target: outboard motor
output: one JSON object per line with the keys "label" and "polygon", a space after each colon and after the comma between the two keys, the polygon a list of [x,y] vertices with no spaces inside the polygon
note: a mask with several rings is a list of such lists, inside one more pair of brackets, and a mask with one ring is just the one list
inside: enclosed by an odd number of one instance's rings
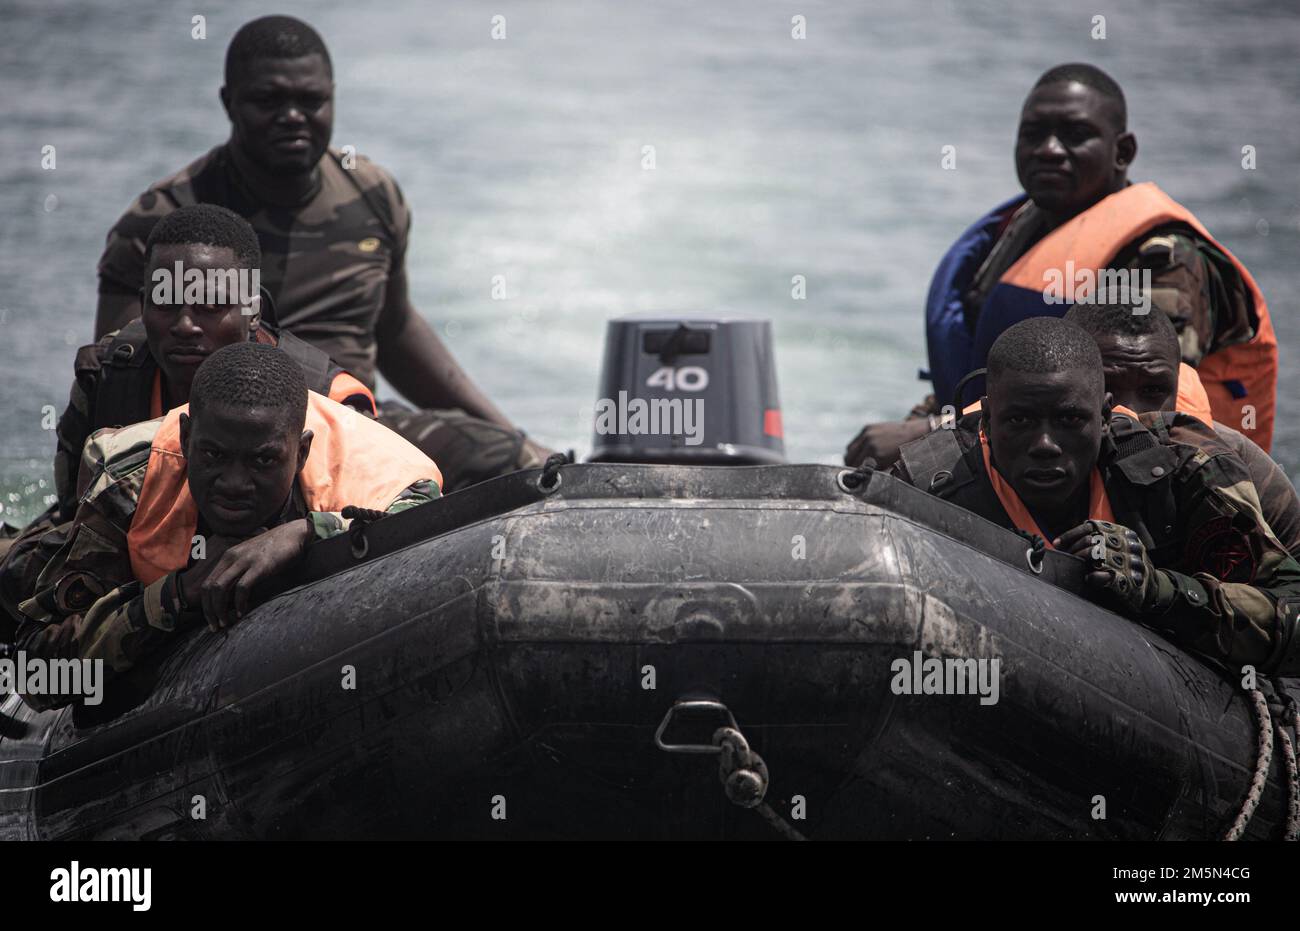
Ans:
{"label": "outboard motor", "polygon": [[599,395],[595,410],[595,436],[590,461],[734,465],[783,463],[785,458],[770,321],[733,318],[632,316],[609,320]]}

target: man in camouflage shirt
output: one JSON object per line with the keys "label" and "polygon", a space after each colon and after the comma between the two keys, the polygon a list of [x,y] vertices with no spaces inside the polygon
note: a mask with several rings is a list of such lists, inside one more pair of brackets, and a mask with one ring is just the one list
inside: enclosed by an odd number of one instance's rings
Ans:
{"label": "man in camouflage shirt", "polygon": [[[340,515],[343,504],[326,512],[319,505],[356,492],[349,505],[395,513],[439,497],[437,466],[394,434],[351,409],[308,391],[300,367],[281,351],[251,341],[221,348],[202,363],[191,390],[190,413],[176,409],[163,418],[95,435],[85,449],[94,478],[77,512],[67,541],[41,573],[36,594],[19,607],[24,619],[16,638],[16,650],[38,658],[104,660],[108,679],[127,672],[182,627],[205,619],[215,629],[236,623],[248,610],[254,587],[292,567],[303,557],[310,542],[343,533],[351,523]],[[309,458],[313,445],[328,450],[325,480]],[[29,696],[35,708],[67,703],[73,696]],[[185,518],[191,497],[193,518]]]}
{"label": "man in camouflage shirt", "polygon": [[232,126],[230,140],[142,194],[111,230],[100,263],[96,339],[125,325],[139,314],[138,289],[144,270],[144,245],[155,222],[178,207],[198,202],[221,204],[247,219],[260,237],[263,284],[272,297],[278,319],[267,321],[319,348],[373,391],[376,371],[422,411],[416,413],[387,405],[380,415],[443,466],[447,491],[520,468],[541,465],[549,451],[529,441],[471,380],[409,300],[406,266],[412,212],[388,172],[354,152],[329,148],[333,119],[333,69],[325,44],[310,26],[290,17],[272,16],[252,21],[237,31],[228,50],[221,99]]}
{"label": "man in camouflage shirt", "polygon": [[1133,619],[1162,631],[1185,647],[1236,668],[1248,663],[1264,674],[1300,675],[1300,639],[1295,636],[1300,610],[1300,567],[1267,524],[1246,467],[1203,422],[1178,413],[1140,422],[1121,412],[1112,417],[1097,344],[1081,327],[1054,317],[1032,317],[1005,330],[989,352],[987,391],[980,413],[967,415],[952,429],[939,429],[905,446],[892,474],[1004,527],[1042,538],[1046,544],[1087,560],[1086,582],[1104,603]]}

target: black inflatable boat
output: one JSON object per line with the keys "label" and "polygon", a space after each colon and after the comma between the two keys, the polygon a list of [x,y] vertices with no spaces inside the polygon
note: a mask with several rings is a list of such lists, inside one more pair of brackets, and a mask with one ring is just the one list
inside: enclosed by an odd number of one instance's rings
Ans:
{"label": "black inflatable boat", "polygon": [[[0,838],[779,837],[776,827],[730,801],[718,778],[718,756],[672,749],[705,750],[718,726],[734,726],[764,766],[767,811],[810,838],[1199,838],[1220,836],[1243,803],[1255,758],[1256,726],[1240,689],[1156,635],[1081,598],[1078,561],[1050,551],[1039,565],[1023,539],[879,473],[864,475],[824,466],[711,467],[587,464],[506,476],[318,545],[301,584],[271,599],[225,635],[196,629],[104,705],[36,714],[10,695],[0,719]],[[972,694],[899,694],[894,665],[919,653],[926,658],[998,659],[1001,677],[995,704]],[[1246,836],[1275,837],[1286,816],[1286,788],[1274,772]]]}

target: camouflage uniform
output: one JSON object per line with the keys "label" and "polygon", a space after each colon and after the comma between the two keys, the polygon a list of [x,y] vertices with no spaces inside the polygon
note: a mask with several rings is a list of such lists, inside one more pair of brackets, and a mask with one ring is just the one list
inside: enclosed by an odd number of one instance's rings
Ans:
{"label": "camouflage uniform", "polygon": [[[1245,465],[1219,436],[1198,420],[1179,413],[1143,415],[1141,425],[1124,416],[1113,417],[1098,463],[1117,523],[1137,533],[1155,567],[1167,571],[1173,583],[1172,598],[1141,622],[1166,631],[1185,647],[1236,667],[1249,662],[1262,672],[1300,675],[1300,638],[1294,635],[1300,608],[1300,564],[1287,552],[1263,517],[1258,496]],[[905,447],[891,474],[1011,529],[1015,528],[987,477],[978,438],[978,415],[968,415],[952,430],[939,429]]]}
{"label": "camouflage uniform", "polygon": [[1115,265],[1133,270],[1146,269],[1152,272],[1152,306],[1167,313],[1173,321],[1179,334],[1183,361],[1196,368],[1206,355],[1236,344],[1247,342],[1256,335],[1251,319],[1251,299],[1245,284],[1233,263],[1223,253],[1194,233],[1180,228],[1151,232],[1132,250],[1121,255],[1126,261]]}
{"label": "camouflage uniform", "polygon": [[[174,572],[145,587],[134,578],[126,539],[144,482],[152,442],[162,420],[155,420],[97,434],[86,446],[86,467],[92,479],[63,544],[39,576],[35,595],[19,606],[24,619],[16,638],[16,648],[32,656],[50,659],[84,658],[105,660],[106,677],[128,671],[183,624],[196,623],[200,616],[180,603]],[[312,521],[318,540],[345,532],[352,522],[335,513],[308,512],[297,484],[274,526],[305,517]],[[409,485],[388,507],[387,513],[397,513],[439,497],[438,485],[430,480]],[[27,700],[36,707],[48,707],[69,701],[33,695]]]}
{"label": "camouflage uniform", "polygon": [[[377,336],[390,279],[403,273],[412,216],[397,184],[386,171],[358,154],[353,168],[343,168],[343,153],[331,148],[320,162],[321,189],[302,205],[280,206],[260,200],[241,180],[223,144],[142,194],[111,230],[99,265],[100,293],[137,293],[145,276],[144,245],[155,222],[179,207],[198,202],[222,205],[243,216],[256,230],[262,249],[262,283],[274,301],[277,325],[319,348],[374,391],[377,354]],[[379,418],[440,464],[447,491],[518,469],[540,465],[516,439],[521,434],[455,410],[421,412],[419,417],[390,422],[385,411]]]}
{"label": "camouflage uniform", "polygon": [[[0,556],[0,613],[9,614],[8,620],[21,621],[17,606],[33,594],[39,573],[64,542],[78,502],[84,488],[79,486],[79,471],[86,441],[96,430],[121,427],[160,416],[163,411],[151,409],[152,388],[160,370],[151,355],[140,320],[78,350],[69,402],[57,425],[57,445],[54,463],[56,503],[27,526]],[[324,354],[290,335],[282,336],[266,324],[254,331],[257,342],[280,346],[302,364],[309,388],[328,395],[335,378],[345,372]],[[372,396],[358,392],[340,402],[372,417],[375,412]],[[129,353],[124,364],[109,357],[123,347]],[[0,639],[7,639],[6,632],[0,628]]]}

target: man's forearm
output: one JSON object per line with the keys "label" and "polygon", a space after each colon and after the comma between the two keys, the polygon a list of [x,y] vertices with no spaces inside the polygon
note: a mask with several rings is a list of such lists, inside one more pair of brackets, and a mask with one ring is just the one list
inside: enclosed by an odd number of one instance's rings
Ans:
{"label": "man's forearm", "polygon": [[431,327],[414,309],[410,307],[403,316],[400,325],[379,334],[378,367],[386,379],[411,402],[422,408],[459,408],[476,417],[513,429],[511,421],[473,382]]}

